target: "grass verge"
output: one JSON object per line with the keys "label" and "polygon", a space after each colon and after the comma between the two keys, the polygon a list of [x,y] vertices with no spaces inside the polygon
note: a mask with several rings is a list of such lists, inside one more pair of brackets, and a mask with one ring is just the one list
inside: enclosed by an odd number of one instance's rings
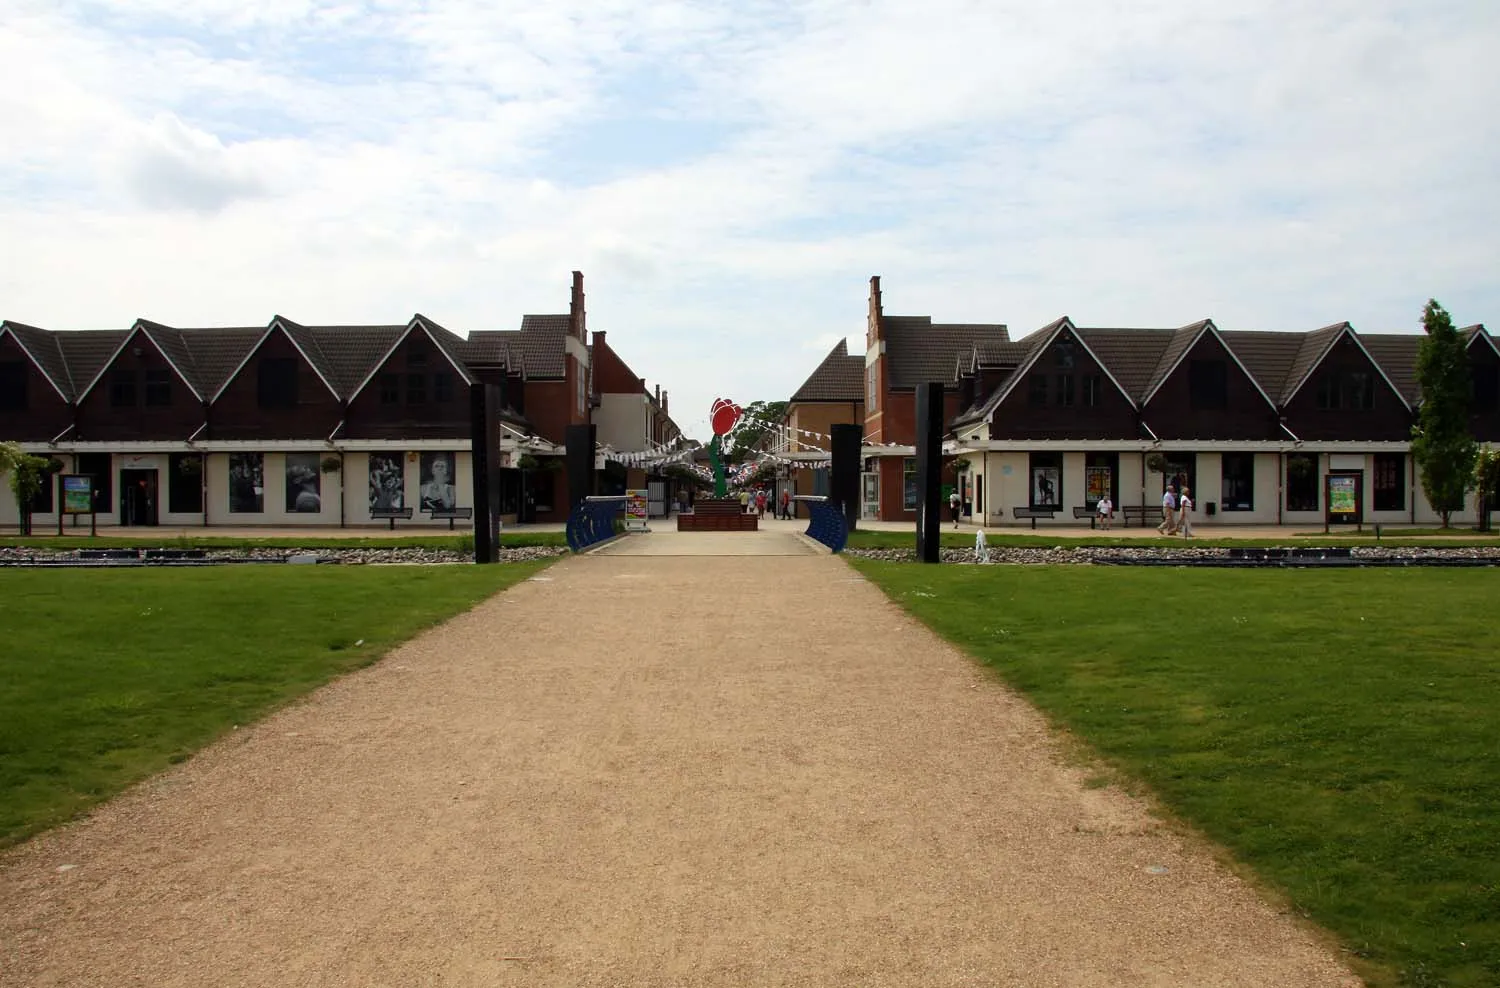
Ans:
{"label": "grass verge", "polygon": [[[1437,539],[1410,537],[1404,531],[1399,538],[1387,534],[1377,542],[1372,536],[1353,538],[1353,533],[1324,536],[1320,534],[1306,533],[1277,538],[1242,538],[1214,533],[1189,540],[1162,536],[1142,537],[1076,536],[1067,537],[1042,534],[1010,534],[1003,531],[986,530],[986,542],[991,547],[1069,548],[1083,547],[1142,548],[1146,547],[1192,549],[1235,547],[1263,548],[1308,546],[1331,547],[1347,546],[1400,548],[1461,546],[1467,548],[1500,548],[1500,537],[1491,532],[1481,536]],[[915,532],[857,530],[849,535],[848,547],[859,549],[915,549]],[[941,533],[940,544],[945,548],[974,548],[974,533],[948,530]]]}
{"label": "grass verge", "polygon": [[855,566],[934,630],[981,659],[1115,767],[1148,785],[1167,808],[1231,851],[1308,916],[1340,936],[1373,985],[1474,986],[1500,985],[1500,666],[1493,641],[1500,572],[1443,570],[1273,571],[1122,570],[1086,567],[944,567],[853,560]]}
{"label": "grass verge", "polygon": [[242,725],[350,670],[369,664],[400,642],[540,570],[546,562],[471,567],[229,567],[209,569],[0,571],[0,623],[6,637],[0,652],[0,848],[74,817],[127,787],[188,756],[237,725]]}
{"label": "grass verge", "polygon": [[[329,537],[324,536],[255,538],[202,536],[169,537],[103,535],[97,538],[85,536],[0,536],[0,547],[17,547],[65,550],[84,548],[198,548],[221,551],[260,549],[326,549],[415,548],[473,553],[473,534],[440,535]],[[501,534],[501,548],[512,548],[544,546],[567,547],[564,532],[539,531]]]}

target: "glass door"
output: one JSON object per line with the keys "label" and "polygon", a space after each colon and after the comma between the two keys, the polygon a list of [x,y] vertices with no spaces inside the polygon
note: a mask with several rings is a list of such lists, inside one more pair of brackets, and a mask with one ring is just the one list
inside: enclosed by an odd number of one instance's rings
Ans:
{"label": "glass door", "polygon": [[868,519],[877,518],[879,513],[879,474],[875,472],[862,473],[862,517]]}

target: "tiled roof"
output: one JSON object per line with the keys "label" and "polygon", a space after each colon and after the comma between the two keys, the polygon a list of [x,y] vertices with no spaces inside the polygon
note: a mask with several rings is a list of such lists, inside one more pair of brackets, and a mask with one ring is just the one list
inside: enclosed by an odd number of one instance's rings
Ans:
{"label": "tiled roof", "polygon": [[1221,331],[1219,336],[1260,385],[1262,389],[1278,406],[1282,404],[1282,397],[1291,370],[1298,360],[1298,355],[1304,345],[1303,334],[1286,332],[1250,331]]}
{"label": "tiled roof", "polygon": [[1093,328],[1077,327],[1077,334],[1115,378],[1126,393],[1139,404],[1157,382],[1157,376],[1163,366],[1170,366],[1168,356],[1176,351],[1180,356],[1183,330],[1144,328]]}
{"label": "tiled roof", "polygon": [[455,366],[466,383],[470,384],[474,383],[474,379],[466,367],[462,351],[464,340],[434,321],[419,314],[414,317],[414,321],[420,321],[428,330],[435,344]]}
{"label": "tiled roof", "polygon": [[1345,322],[1327,326],[1302,335],[1302,344],[1290,369],[1278,401],[1281,406],[1289,402],[1299,388],[1344,330],[1349,329],[1349,324]]}
{"label": "tiled roof", "polygon": [[977,344],[993,345],[1009,342],[1007,327],[999,324],[933,324],[930,317],[886,316],[882,319],[889,362],[889,387],[902,389],[913,388],[923,383],[951,381],[956,354]]}
{"label": "tiled roof", "polygon": [[72,400],[77,401],[105,364],[129,335],[131,330],[82,330],[56,332],[56,341],[67,365],[72,385]]}
{"label": "tiled roof", "polygon": [[206,399],[214,396],[266,332],[265,327],[239,327],[174,330],[176,344],[189,354],[189,363],[182,370],[193,375],[195,387]]}
{"label": "tiled roof", "polygon": [[1416,404],[1420,394],[1417,378],[1417,351],[1424,336],[1416,334],[1359,334],[1359,339],[1396,388],[1410,404]]}
{"label": "tiled roof", "polygon": [[350,398],[407,330],[407,325],[377,326],[304,326],[328,362],[328,377],[335,389],[346,401]]}
{"label": "tiled roof", "polygon": [[842,338],[791,398],[791,402],[858,402],[864,399],[865,358],[861,356],[849,356],[847,348],[847,341]]}
{"label": "tiled roof", "polygon": [[31,326],[7,321],[3,324],[9,328],[21,345],[47,377],[62,394],[65,400],[72,400],[72,390],[66,362],[53,333]]}
{"label": "tiled roof", "polygon": [[1162,354],[1157,366],[1148,383],[1141,393],[1135,396],[1138,403],[1143,403],[1147,397],[1156,391],[1210,324],[1206,319],[1181,327],[1172,332],[1168,345]]}
{"label": "tiled roof", "polygon": [[561,378],[565,373],[565,342],[570,326],[570,317],[566,314],[524,315],[520,331],[478,331],[470,333],[467,342],[471,352],[478,347],[479,352],[494,354],[498,345],[507,348],[513,368],[520,363],[528,377]]}

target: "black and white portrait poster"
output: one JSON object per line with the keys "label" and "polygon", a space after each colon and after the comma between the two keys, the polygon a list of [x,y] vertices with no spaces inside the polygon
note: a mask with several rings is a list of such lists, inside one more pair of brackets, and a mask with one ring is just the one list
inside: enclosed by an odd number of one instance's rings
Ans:
{"label": "black and white portrait poster", "polygon": [[229,508],[231,513],[262,513],[264,509],[264,458],[262,453],[234,453],[229,456]]}
{"label": "black and white portrait poster", "polygon": [[1060,468],[1053,466],[1035,466],[1032,472],[1032,506],[1038,508],[1047,507],[1060,508]]}
{"label": "black and white portrait poster", "polygon": [[319,453],[288,453],[285,457],[285,510],[289,513],[317,513],[321,511],[321,500],[319,462]]}
{"label": "black and white portrait poster", "polygon": [[400,510],[405,507],[404,488],[404,453],[369,453],[369,455],[369,504],[371,512]]}
{"label": "black and white portrait poster", "polygon": [[450,511],[457,506],[455,481],[455,454],[451,452],[423,452],[421,456],[420,511]]}

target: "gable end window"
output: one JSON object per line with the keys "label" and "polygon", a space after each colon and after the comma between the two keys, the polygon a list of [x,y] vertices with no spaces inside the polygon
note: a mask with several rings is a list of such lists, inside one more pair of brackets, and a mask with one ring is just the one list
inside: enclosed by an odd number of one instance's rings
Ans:
{"label": "gable end window", "polygon": [[1039,373],[1031,375],[1029,390],[1029,404],[1037,406],[1045,405],[1047,401],[1047,375]]}
{"label": "gable end window", "polygon": [[401,396],[401,378],[399,374],[393,373],[384,373],[379,376],[378,382],[379,390],[379,399],[381,404],[399,404]]}
{"label": "gable end window", "polygon": [[111,371],[109,382],[109,391],[110,403],[112,407],[133,407],[137,404],[136,389],[136,375],[134,371],[125,369]]}
{"label": "gable end window", "polygon": [[1189,365],[1189,377],[1190,407],[1194,410],[1218,410],[1227,408],[1227,367],[1223,360],[1192,360]]}
{"label": "gable end window", "polygon": [[1087,375],[1082,378],[1083,404],[1088,407],[1097,407],[1099,403],[1101,390],[1101,377],[1097,375]]}
{"label": "gable end window", "polygon": [[1061,406],[1073,406],[1075,396],[1075,378],[1071,375],[1057,375],[1057,392],[1056,403]]}
{"label": "gable end window", "polygon": [[1365,411],[1373,409],[1373,377],[1368,371],[1342,372],[1325,372],[1319,379],[1317,387],[1317,407],[1321,410],[1347,410]]}
{"label": "gable end window", "polygon": [[149,407],[166,407],[171,405],[171,372],[164,369],[153,369],[144,371],[144,393],[145,405]]}
{"label": "gable end window", "polygon": [[0,410],[13,411],[25,410],[28,406],[26,389],[28,377],[25,364],[18,361],[0,363]]}
{"label": "gable end window", "polygon": [[426,375],[421,373],[408,373],[407,378],[407,404],[418,405],[425,404],[427,399]]}
{"label": "gable end window", "polygon": [[271,358],[260,361],[257,372],[257,395],[259,408],[295,408],[298,402],[297,360],[293,358]]}
{"label": "gable end window", "polygon": [[454,395],[454,379],[451,373],[441,372],[434,375],[433,380],[433,398],[436,403],[449,403],[453,401]]}

